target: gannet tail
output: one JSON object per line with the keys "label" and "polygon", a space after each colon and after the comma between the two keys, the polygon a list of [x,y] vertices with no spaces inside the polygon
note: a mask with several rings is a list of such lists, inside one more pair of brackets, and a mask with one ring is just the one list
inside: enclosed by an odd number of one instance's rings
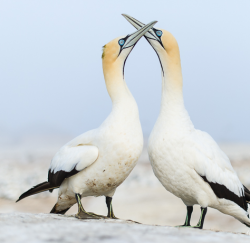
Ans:
{"label": "gannet tail", "polygon": [[22,194],[16,202],[17,202],[27,197],[38,193],[43,192],[48,190],[53,191],[53,189],[57,188],[59,187],[51,186],[50,182],[44,182],[42,183],[41,183],[35,186]]}
{"label": "gannet tail", "polygon": [[[250,190],[243,185],[244,187],[245,198],[248,205],[249,203],[250,205]],[[242,223],[244,224],[248,227],[250,228],[250,224],[249,213],[248,215],[248,219],[244,222]],[[249,206],[248,207],[249,209]]]}
{"label": "gannet tail", "polygon": [[245,196],[247,203],[250,204],[250,193],[249,189],[244,186]]}

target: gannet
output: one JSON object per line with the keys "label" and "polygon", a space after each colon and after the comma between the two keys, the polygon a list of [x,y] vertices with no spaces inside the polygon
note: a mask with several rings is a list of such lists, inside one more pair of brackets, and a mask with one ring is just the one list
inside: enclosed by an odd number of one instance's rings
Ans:
{"label": "gannet", "polygon": [[112,110],[110,114],[99,128],[87,132],[75,138],[62,147],[55,155],[51,162],[48,173],[48,181],[39,184],[21,195],[17,201],[34,194],[49,190],[52,192],[54,188],[59,188],[58,196],[58,200],[50,213],[63,214],[73,205],[77,202],[78,206],[78,212],[76,217],[80,219],[97,219],[103,216],[86,212],[83,207],[81,201],[81,197],[94,196],[105,196],[108,209],[108,218],[115,218],[112,205],[112,198],[116,189],[127,177],[134,168],[143,148],[143,135],[139,118],[139,114],[137,104],[129,90],[124,79],[124,68],[126,59],[138,41],[157,21],[153,21],[132,34],[114,39],[104,46],[102,57],[103,71],[107,90],[112,101]]}
{"label": "gannet", "polygon": [[[250,203],[250,192],[240,181],[228,158],[209,134],[205,132],[195,129],[184,104],[182,86],[182,79],[181,64],[178,43],[172,34],[165,30],[152,28],[144,36],[156,52],[160,61],[162,72],[162,95],[160,113],[155,125],[150,135],[148,145],[148,152],[150,160],[154,173],[165,188],[183,201],[187,208],[187,214],[183,227],[190,227],[190,220],[193,209],[193,205],[197,204],[201,206],[201,214],[199,222],[194,228],[202,229],[208,206],[217,209],[221,212],[232,216],[250,228],[250,221],[248,211],[248,203]],[[136,29],[141,28],[145,24],[127,15],[123,15]]]}

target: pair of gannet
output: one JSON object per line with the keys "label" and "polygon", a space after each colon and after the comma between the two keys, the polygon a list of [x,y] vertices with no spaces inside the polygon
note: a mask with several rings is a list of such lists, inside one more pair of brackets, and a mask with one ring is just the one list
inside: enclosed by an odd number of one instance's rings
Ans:
{"label": "pair of gannet", "polygon": [[126,59],[137,42],[157,22],[155,21],[141,28],[133,34],[117,38],[105,45],[102,53],[103,71],[107,89],[112,101],[112,111],[99,128],[89,131],[77,137],[62,147],[56,154],[52,160],[49,168],[48,177],[48,181],[40,184],[29,190],[21,195],[18,201],[28,196],[44,191],[59,188],[58,200],[50,213],[64,214],[70,207],[76,203],[78,204],[78,213],[76,217],[82,219],[95,219],[104,217],[102,216],[86,212],[83,207],[81,201],[81,197],[94,196],[105,196],[108,209],[108,217],[115,218],[112,206],[112,198],[116,189],[127,177],[134,167],[142,151],[143,145],[143,136],[139,116],[137,104],[129,90],[124,79],[124,67]]}
{"label": "pair of gannet", "polygon": [[50,166],[48,181],[40,184],[21,195],[19,200],[39,192],[60,187],[58,201],[51,212],[60,214],[64,214],[71,206],[77,202],[79,211],[76,217],[81,218],[99,218],[103,216],[85,212],[81,203],[81,197],[105,195],[108,209],[108,217],[115,218],[112,207],[112,197],[116,189],[125,179],[134,167],[142,150],[143,140],[137,105],[126,85],[123,75],[125,61],[137,41],[144,35],[147,40],[157,53],[162,69],[162,97],[160,114],[149,139],[148,151],[153,170],[156,176],[165,188],[181,199],[187,207],[187,215],[183,227],[190,227],[190,220],[194,205],[198,203],[201,207],[201,217],[195,228],[202,228],[208,207],[216,208],[223,213],[233,216],[241,222],[250,227],[249,215],[247,211],[250,200],[250,191],[241,183],[228,158],[221,150],[213,139],[206,133],[195,129],[184,106],[182,87],[182,78],[180,56],[177,42],[173,36],[165,30],[152,28],[156,21],[146,25],[127,15],[123,15],[138,31],[131,35],[113,40],[104,47],[103,58],[103,70],[107,88],[113,103],[112,111],[110,115],[98,129],[92,130],[74,139],[60,149],[53,159]]}
{"label": "pair of gannet", "polygon": [[[250,191],[241,183],[228,158],[219,147],[209,134],[195,129],[185,108],[183,99],[181,63],[178,44],[173,35],[165,30],[152,28],[144,36],[156,52],[159,58],[162,69],[162,96],[160,114],[149,138],[148,147],[148,152],[151,164],[155,175],[166,189],[182,200],[187,207],[187,213],[185,222],[183,226],[190,227],[190,220],[193,209],[193,205],[198,204],[201,206],[201,216],[199,221],[195,228],[202,229],[208,206],[217,209],[223,213],[230,215],[237,219],[250,228],[250,222],[248,210],[248,203],[250,203]],[[123,15],[137,30],[145,25],[141,22],[127,15]]]}

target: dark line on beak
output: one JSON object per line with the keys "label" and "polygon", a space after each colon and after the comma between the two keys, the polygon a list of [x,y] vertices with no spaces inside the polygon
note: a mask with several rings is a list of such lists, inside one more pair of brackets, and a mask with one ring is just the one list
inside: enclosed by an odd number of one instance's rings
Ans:
{"label": "dark line on beak", "polygon": [[137,43],[138,42],[136,42],[133,47],[132,47],[125,60],[124,59],[123,70],[123,78],[124,80],[124,76],[125,64],[126,62],[128,57],[133,49]]}
{"label": "dark line on beak", "polygon": [[163,75],[164,77],[164,72],[163,68],[159,55],[152,45],[147,38],[147,37],[144,36],[145,38],[155,51],[158,57],[161,67]]}

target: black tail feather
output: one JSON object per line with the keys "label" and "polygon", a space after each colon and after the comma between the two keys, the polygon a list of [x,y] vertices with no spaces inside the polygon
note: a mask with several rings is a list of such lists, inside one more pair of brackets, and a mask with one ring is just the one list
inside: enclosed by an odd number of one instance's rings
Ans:
{"label": "black tail feather", "polygon": [[245,197],[248,204],[249,202],[250,204],[250,193],[249,189],[244,186]]}
{"label": "black tail feather", "polygon": [[42,192],[56,188],[57,188],[59,187],[55,187],[51,186],[50,182],[44,182],[42,183],[41,183],[35,186],[24,193],[22,194],[16,202],[17,202],[29,196]]}
{"label": "black tail feather", "polygon": [[56,210],[56,203],[50,212],[51,213],[55,214],[59,214],[64,215],[70,208],[70,207],[66,209],[59,211]]}

